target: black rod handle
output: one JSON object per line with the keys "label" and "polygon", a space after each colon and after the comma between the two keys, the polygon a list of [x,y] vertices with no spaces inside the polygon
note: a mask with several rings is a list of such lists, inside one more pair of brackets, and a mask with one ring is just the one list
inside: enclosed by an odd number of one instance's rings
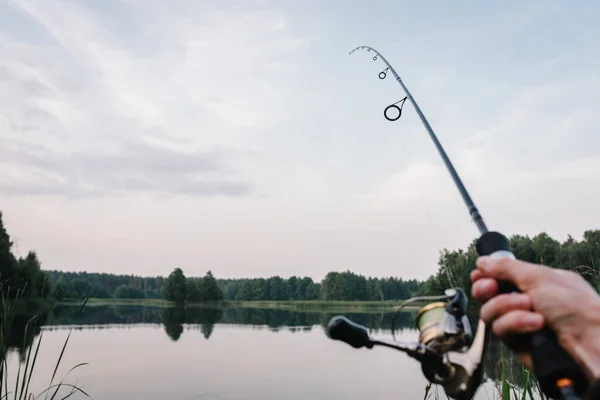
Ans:
{"label": "black rod handle", "polygon": [[[567,379],[573,382],[574,389],[582,396],[587,390],[589,383],[586,375],[583,370],[559,344],[555,334],[549,327],[545,327],[539,331],[529,334],[525,334],[515,338],[517,342],[525,344],[531,353],[534,372],[540,384],[542,391],[549,397],[558,399],[562,397],[562,391],[558,384],[563,379]],[[487,232],[480,237],[476,244],[477,253],[481,256],[516,258],[510,250],[509,240],[499,232]],[[509,282],[498,281],[499,293],[521,292],[515,285]]]}

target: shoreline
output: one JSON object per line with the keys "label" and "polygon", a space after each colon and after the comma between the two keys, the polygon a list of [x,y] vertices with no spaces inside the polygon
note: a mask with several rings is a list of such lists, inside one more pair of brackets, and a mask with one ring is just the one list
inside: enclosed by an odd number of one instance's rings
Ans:
{"label": "shoreline", "polygon": [[[219,302],[185,303],[184,308],[247,308],[270,309],[284,309],[292,311],[331,311],[338,310],[363,312],[367,311],[371,312],[392,311],[404,300],[374,301],[333,301],[311,300],[261,301],[233,301],[227,300]],[[104,306],[136,306],[157,307],[166,308],[175,306],[175,303],[162,299],[113,299],[91,298],[85,303],[85,307]],[[84,304],[84,300],[68,300],[66,301],[55,301],[53,306],[67,306],[80,307]],[[419,309],[415,306],[410,306],[405,309],[412,312]]]}

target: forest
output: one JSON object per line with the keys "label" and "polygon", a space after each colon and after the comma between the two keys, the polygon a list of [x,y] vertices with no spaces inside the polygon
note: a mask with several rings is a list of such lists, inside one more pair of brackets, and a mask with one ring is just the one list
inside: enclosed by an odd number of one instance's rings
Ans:
{"label": "forest", "polygon": [[54,297],[58,300],[82,300],[86,298],[151,299],[163,299],[179,302],[216,301],[220,300],[243,301],[332,300],[353,300],[368,301],[405,299],[418,294],[421,290],[423,283],[416,280],[405,281],[400,278],[368,278],[348,271],[342,272],[329,272],[321,282],[315,282],[309,277],[295,277],[283,278],[278,276],[262,278],[216,279],[210,270],[204,277],[186,277],[181,268],[175,268],[168,277],[141,277],[130,275],[117,275],[81,272],[69,272],[47,271],[48,280]]}
{"label": "forest", "polygon": [[[148,277],[86,272],[65,272],[54,270],[43,270],[35,251],[31,251],[23,258],[14,256],[10,237],[3,224],[0,211],[0,289],[5,297],[15,297],[18,291],[19,297],[32,299],[81,300],[88,298],[145,299],[164,299],[179,303],[228,300],[233,301],[285,301],[289,300],[354,301],[369,301],[406,299],[416,295],[434,295],[442,293],[447,287],[463,287],[469,294],[471,288],[470,273],[477,257],[474,241],[465,249],[449,250],[444,248],[440,253],[437,272],[425,281],[405,280],[400,277],[366,277],[347,270],[329,272],[322,281],[316,282],[310,277],[293,276],[288,278],[278,276],[263,278],[218,279],[209,271],[202,277],[186,277],[181,268],[174,268],[168,277]],[[511,249],[518,259],[576,271],[583,276],[600,291],[600,230],[588,230],[583,233],[583,238],[579,241],[570,236],[562,243],[543,232],[534,236],[515,235],[510,238]]]}
{"label": "forest", "polygon": [[[509,238],[511,250],[517,259],[528,262],[541,264],[562,269],[571,270],[583,276],[600,293],[600,230],[588,230],[583,233],[583,237],[580,242],[569,235],[564,242],[560,242],[545,233],[540,233],[533,237],[522,235],[514,235]],[[460,249],[451,251],[445,249],[441,252],[438,263],[438,271],[425,281],[422,292],[425,295],[432,295],[441,293],[445,288],[453,286],[463,287],[470,295],[471,287],[470,272],[474,267],[477,256],[475,245],[476,239],[464,250]]]}

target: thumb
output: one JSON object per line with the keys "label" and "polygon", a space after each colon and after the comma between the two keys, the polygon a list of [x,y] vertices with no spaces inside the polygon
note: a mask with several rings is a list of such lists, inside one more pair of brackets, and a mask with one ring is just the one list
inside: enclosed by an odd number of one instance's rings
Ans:
{"label": "thumb", "polygon": [[477,259],[476,264],[477,268],[487,277],[498,280],[511,282],[518,287],[521,291],[526,292],[534,286],[538,284],[543,275],[543,272],[546,267],[518,260],[507,258],[500,258],[498,259],[487,256],[482,256]]}

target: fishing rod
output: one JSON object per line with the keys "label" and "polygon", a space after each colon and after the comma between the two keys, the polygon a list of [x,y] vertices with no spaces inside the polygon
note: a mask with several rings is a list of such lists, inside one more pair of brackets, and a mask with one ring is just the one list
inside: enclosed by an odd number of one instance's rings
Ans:
{"label": "fishing rod", "polygon": [[[480,318],[474,338],[467,315],[468,297],[461,288],[449,288],[440,296],[419,297],[407,300],[399,306],[397,312],[411,302],[434,301],[421,307],[417,313],[416,324],[419,331],[418,343],[390,342],[371,338],[366,328],[353,322],[342,316],[332,317],[327,328],[327,334],[331,339],[343,341],[355,348],[382,346],[402,351],[420,362],[423,373],[430,382],[441,385],[448,396],[457,400],[471,400],[481,383],[483,371],[483,362],[492,333]],[[546,327],[537,332],[521,335],[516,339],[527,346],[531,354],[534,372],[544,394],[550,398],[568,400],[578,400],[586,393],[589,383],[583,370],[559,344],[555,334],[550,328]],[[358,46],[350,54],[360,50],[372,52],[374,61],[381,60],[387,67],[378,74],[379,79],[384,80],[390,71],[403,90],[406,97],[384,109],[384,117],[389,121],[399,120],[406,100],[410,101],[441,157],[457,188],[480,235],[476,242],[476,250],[479,256],[489,256],[495,258],[516,258],[510,250],[508,237],[499,232],[489,230],[448,156],[414,98],[390,63],[376,50],[368,46]],[[509,282],[498,282],[500,293],[520,292],[518,288]],[[397,115],[390,114],[394,109]]]}

